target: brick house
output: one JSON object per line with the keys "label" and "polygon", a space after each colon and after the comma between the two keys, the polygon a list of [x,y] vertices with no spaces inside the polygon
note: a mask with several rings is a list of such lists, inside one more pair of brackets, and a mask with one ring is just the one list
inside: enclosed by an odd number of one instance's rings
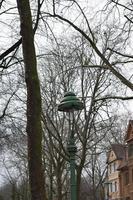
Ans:
{"label": "brick house", "polygon": [[120,144],[112,144],[109,152],[107,158],[107,174],[106,189],[107,187],[106,194],[106,199],[111,200],[133,200],[133,120],[130,120],[128,125],[127,132],[125,138],[125,143],[124,145]]}

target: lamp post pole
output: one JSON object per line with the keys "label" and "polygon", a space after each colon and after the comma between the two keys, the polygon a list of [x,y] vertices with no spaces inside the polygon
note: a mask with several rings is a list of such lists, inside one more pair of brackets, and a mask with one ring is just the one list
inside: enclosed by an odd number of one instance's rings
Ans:
{"label": "lamp post pole", "polygon": [[67,112],[72,112],[73,114],[72,128],[69,139],[67,147],[67,150],[69,155],[70,169],[70,186],[71,200],[77,200],[77,195],[76,174],[76,168],[75,157],[77,150],[77,148],[75,144],[74,129],[74,111],[82,110],[83,108],[84,107],[82,102],[76,96],[73,92],[67,92],[64,96],[63,100],[61,102],[58,106],[58,111]]}
{"label": "lamp post pole", "polygon": [[77,199],[76,196],[77,192],[76,191],[77,186],[76,179],[76,168],[75,157],[77,150],[77,148],[75,144],[74,132],[73,131],[75,130],[72,130],[68,143],[67,150],[69,154],[70,168],[70,182],[71,196],[71,200],[75,200]]}

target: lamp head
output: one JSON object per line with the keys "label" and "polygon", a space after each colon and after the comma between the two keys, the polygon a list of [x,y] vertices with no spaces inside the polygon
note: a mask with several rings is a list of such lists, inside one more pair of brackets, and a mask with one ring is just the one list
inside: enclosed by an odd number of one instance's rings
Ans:
{"label": "lamp head", "polygon": [[84,106],[83,104],[77,96],[72,92],[69,92],[65,93],[64,97],[61,102],[58,106],[58,111],[67,112],[69,112],[81,110],[85,107]]}

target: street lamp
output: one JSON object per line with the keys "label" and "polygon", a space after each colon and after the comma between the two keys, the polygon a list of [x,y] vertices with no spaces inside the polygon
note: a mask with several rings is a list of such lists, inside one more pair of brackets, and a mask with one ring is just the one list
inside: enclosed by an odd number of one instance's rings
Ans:
{"label": "street lamp", "polygon": [[67,147],[67,150],[69,154],[70,164],[70,184],[71,196],[71,200],[77,200],[76,193],[76,175],[75,171],[76,171],[75,157],[77,150],[77,148],[75,144],[74,129],[74,111],[82,110],[84,106],[83,107],[83,103],[79,100],[73,92],[69,92],[65,93],[64,97],[60,104],[58,106],[58,111],[70,113],[72,113],[73,117],[73,121],[72,128],[69,139]]}

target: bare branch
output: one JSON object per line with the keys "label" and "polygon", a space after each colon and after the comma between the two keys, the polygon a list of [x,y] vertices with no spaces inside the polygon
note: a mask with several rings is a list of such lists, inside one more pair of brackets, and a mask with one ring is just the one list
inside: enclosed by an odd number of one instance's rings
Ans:
{"label": "bare branch", "polygon": [[0,120],[4,118],[6,114],[6,111],[10,102],[12,98],[16,92],[17,91],[14,91],[8,100],[6,104],[4,109],[3,110],[1,117],[0,115]]}
{"label": "bare branch", "polygon": [[22,42],[22,38],[20,38],[17,42],[4,52],[0,55],[0,60],[1,60],[13,51],[18,47],[19,47]]}
{"label": "bare branch", "polygon": [[[18,47],[20,46],[22,42],[22,38],[19,39],[19,40],[8,49],[0,55],[0,60],[1,60],[16,49],[16,48],[20,48]],[[33,29],[34,35],[36,31],[38,26],[39,20],[40,10],[42,5],[44,1],[45,0],[41,0],[43,1],[41,3],[40,0],[38,0],[38,8],[37,13],[36,22]]]}
{"label": "bare branch", "polygon": [[74,0],[73,0],[76,5],[77,5],[81,12],[86,21],[87,25],[93,39],[94,42],[95,40],[94,35],[92,31],[88,20],[83,10],[79,4]]}
{"label": "bare branch", "polygon": [[121,53],[110,48],[107,49],[115,53],[124,57],[133,58],[133,55],[125,54]]}
{"label": "bare branch", "polygon": [[5,0],[1,0],[0,4],[0,8],[1,10],[2,5]]}
{"label": "bare branch", "polygon": [[92,47],[95,51],[97,54],[103,61],[107,66],[107,67],[121,82],[125,85],[132,90],[133,90],[133,84],[120,73],[115,69],[100,51],[96,45],[87,34],[72,22],[69,20],[57,14],[53,15],[49,14],[51,13],[45,13],[52,17],[58,18],[59,19],[67,23],[72,26],[72,27],[88,40]]}
{"label": "bare branch", "polygon": [[95,102],[100,101],[106,100],[111,99],[109,100],[114,99],[112,100],[116,99],[125,101],[128,100],[133,100],[133,96],[126,97],[118,96],[107,96],[97,99],[95,99]]}
{"label": "bare branch", "polygon": [[112,2],[119,6],[120,6],[130,11],[133,11],[133,9],[131,9],[128,7],[118,2],[119,1],[112,0]]}
{"label": "bare branch", "polygon": [[124,16],[125,18],[132,23],[133,23],[133,21],[130,19],[128,19],[130,18],[125,15]]}

